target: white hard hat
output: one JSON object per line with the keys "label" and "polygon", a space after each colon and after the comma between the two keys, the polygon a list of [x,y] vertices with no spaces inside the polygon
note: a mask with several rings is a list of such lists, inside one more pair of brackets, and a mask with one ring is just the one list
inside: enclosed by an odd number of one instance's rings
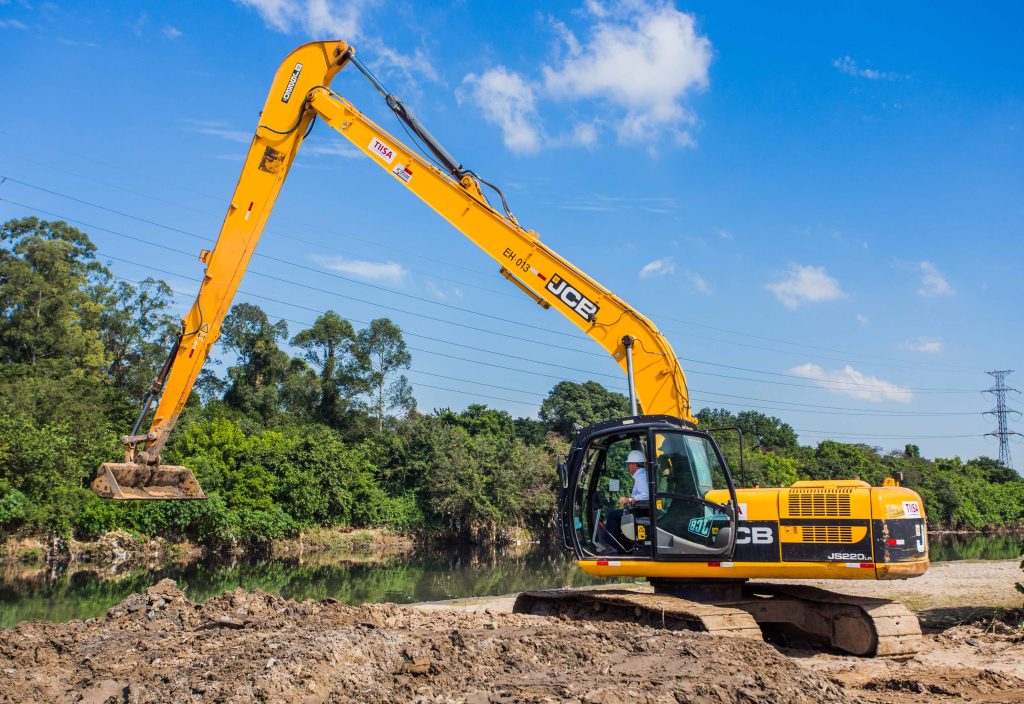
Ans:
{"label": "white hard hat", "polygon": [[639,450],[633,450],[629,452],[626,460],[627,464],[631,463],[644,464],[645,460],[645,456],[643,452]]}

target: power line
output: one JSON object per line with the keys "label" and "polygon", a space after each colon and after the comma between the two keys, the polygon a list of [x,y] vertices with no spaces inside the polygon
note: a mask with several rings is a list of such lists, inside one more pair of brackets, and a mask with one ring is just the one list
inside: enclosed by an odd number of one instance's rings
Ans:
{"label": "power line", "polygon": [[[819,437],[831,437],[855,439],[890,439],[913,440],[940,438],[964,438],[983,437],[979,435],[905,435],[863,434],[840,431],[793,429],[797,433]],[[540,405],[540,400],[529,401],[485,394],[474,391],[417,383],[420,387],[473,396],[475,398],[483,398],[533,407]],[[485,386],[526,394],[541,394],[533,391],[523,391],[477,381],[442,375],[415,369],[409,369],[412,373],[428,375],[459,382]],[[732,402],[719,402],[723,405],[756,408],[772,408],[764,406],[749,406]],[[310,326],[310,322],[281,318],[297,325]],[[413,351],[420,351],[430,354],[441,354],[441,356],[450,356],[428,350],[420,350],[410,347]],[[136,284],[141,282],[123,277],[114,278]],[[800,411],[796,409],[778,409],[791,412],[819,412],[815,411]],[[487,365],[489,363],[463,358],[464,361],[471,361]],[[707,399],[693,399],[701,403],[712,402]],[[258,298],[265,297],[244,292],[244,294]],[[364,325],[365,321],[349,320]],[[525,373],[536,373],[523,370],[513,370]]]}
{"label": "power line", "polygon": [[[701,398],[691,397],[694,402],[763,410],[772,410],[791,413],[814,413],[818,415],[830,415],[892,417],[973,416],[977,414],[962,412],[937,412],[881,411],[874,409],[839,407],[756,398],[712,391],[710,396]],[[547,374],[533,370],[526,370],[485,362],[481,360],[456,356],[409,346],[411,350],[476,364],[480,364],[525,374],[540,376],[565,381],[565,375]],[[404,335],[454,345],[464,349],[503,356],[526,362],[538,363],[532,359],[452,342],[444,339],[403,331]],[[323,315],[325,310],[290,302],[240,290],[241,295],[300,309]],[[621,376],[605,374],[588,370],[545,362],[539,363],[589,376],[601,376],[621,380]],[[761,401],[803,407],[799,408],[782,407],[760,404],[744,404],[729,400],[733,398],[742,400]],[[114,257],[120,261],[177,277],[174,273]],[[442,377],[452,380],[506,389],[508,386],[498,386],[455,377]],[[274,317],[305,327],[310,327],[312,323],[279,316]],[[362,325],[368,324],[355,318],[345,318],[351,322]],[[532,392],[523,392],[543,396],[545,392]]]}
{"label": "power line", "polygon": [[[766,340],[798,347],[837,352],[846,355],[842,358],[810,353],[799,353],[793,350],[785,350],[757,345],[750,343],[698,335],[668,328],[662,328],[663,331],[689,336],[694,339],[702,339],[742,347],[793,355],[798,354],[808,357],[847,362],[852,358],[860,357],[886,360],[890,362],[904,362],[904,364],[880,364],[876,361],[865,359],[860,361],[877,366],[904,369],[919,369],[923,367],[929,367],[937,369],[954,370],[960,373],[975,372],[964,367],[931,363],[915,362],[889,357],[859,353],[851,353],[832,348],[809,345],[802,343],[794,343],[776,338],[753,335],[742,332],[679,319],[671,316],[656,314],[660,318],[694,326],[701,327],[746,337]],[[213,242],[210,238],[183,230],[81,199],[11,177],[4,177],[9,180],[20,185],[107,211],[127,218],[134,219],[158,227],[199,239],[204,242]],[[486,291],[499,295],[510,297],[519,297],[509,292],[501,292],[485,287],[454,279],[450,279],[423,272],[416,272],[427,276],[431,276],[440,280]],[[154,197],[78,174],[64,171],[65,173],[109,187],[116,188],[144,197],[150,197],[155,200],[173,205],[178,205],[170,201]],[[305,269],[324,275],[333,275],[320,269],[257,253],[256,256]],[[347,235],[351,239],[366,242],[371,245],[410,254],[419,258],[431,259],[430,257],[389,246],[379,242],[372,242],[355,237]],[[320,247],[329,251],[336,251],[319,243],[288,235],[279,235],[279,237],[314,246]],[[440,304],[439,302],[414,296],[382,287],[376,287],[382,290],[388,291],[397,295],[404,295],[433,304]],[[535,326],[531,326],[549,333],[564,335],[578,339],[582,339],[579,335]],[[356,284],[373,286],[372,284],[334,275],[334,277]],[[472,314],[480,314],[480,312],[455,306],[448,306]],[[480,273],[466,267],[459,267],[475,273]],[[772,372],[758,372],[756,373],[777,374]],[[968,389],[961,393],[972,393]],[[30,160],[24,159],[32,163],[37,163]],[[310,227],[316,226],[305,224]]]}
{"label": "power line", "polygon": [[[106,187],[119,190],[209,217],[221,218],[222,216],[173,201],[143,193],[91,177],[39,162],[17,154],[14,158]],[[431,261],[481,277],[486,276],[479,270],[411,250],[364,238],[348,233],[332,232],[335,234],[342,235],[349,240],[362,243],[372,247],[408,254],[420,260]],[[308,240],[266,229],[265,234],[283,238],[335,252],[342,253],[341,251],[318,242]],[[278,219],[289,221],[297,225],[331,232],[321,225],[316,225],[286,215],[275,215]],[[174,184],[102,162],[89,159],[90,164],[98,163],[132,175],[142,176],[161,183]],[[217,196],[182,186],[177,186],[188,191],[216,201],[222,205],[225,201],[224,196]],[[499,291],[464,282],[455,282],[464,285],[479,288],[501,295],[517,297],[514,293]],[[53,151],[65,154],[69,153],[48,147]],[[449,280],[442,277],[434,277],[443,280]]]}
{"label": "power line", "polygon": [[[885,356],[866,353],[851,353],[847,350],[803,343],[795,343],[790,340],[752,334],[746,331],[739,331],[686,320],[656,312],[651,314],[659,319],[670,320],[683,324],[742,336],[746,339],[758,339],[790,346],[844,354],[843,358],[803,353],[808,356],[839,361],[846,361],[851,358],[866,358],[861,361],[880,360],[900,363],[896,365],[881,365],[899,368],[919,368],[923,366],[966,373],[973,373],[977,371],[960,365],[950,365],[928,362],[920,362]],[[73,172],[66,169],[37,161],[21,155],[12,155],[8,152],[8,156],[37,166],[68,175],[109,188],[115,189],[184,209],[210,217],[219,217],[211,213],[174,201],[144,193],[86,175]],[[97,163],[112,169],[160,183],[164,183],[223,203],[223,196],[216,196],[145,174],[63,150],[59,150],[49,145],[36,142],[53,152],[88,161],[91,164]],[[344,237],[375,247],[411,255],[419,259],[425,259],[464,270],[475,275],[483,275],[478,270],[454,264],[449,261],[435,258],[403,248],[373,240],[369,240],[346,233]],[[500,295],[517,298],[516,294],[474,285],[467,282],[439,277],[432,273],[418,272],[442,280],[491,292]],[[793,350],[779,350],[753,345],[748,342],[740,342],[707,337],[701,339],[757,349],[795,354]],[[268,230],[266,234],[292,240],[331,251],[342,252],[317,242],[277,233]],[[278,215],[279,218],[307,227],[320,227],[291,217]],[[661,329],[697,337],[689,333],[663,328]]]}
{"label": "power line", "polygon": [[[322,275],[419,301],[507,323],[581,340],[579,335],[519,322],[421,297],[361,281],[268,255],[256,253],[255,256]],[[602,357],[606,355],[586,350],[555,345],[547,341],[542,342],[432,317],[395,307],[312,286],[250,269],[250,273],[311,290],[448,324],[553,347],[591,356]],[[849,384],[839,381],[821,380],[816,384],[797,384],[703,372],[696,372],[716,377],[803,388],[833,390],[870,390],[891,391],[895,385]],[[91,228],[186,256],[193,257],[192,253],[92,224],[20,202],[4,198],[9,203],[50,215]],[[159,227],[207,242],[211,240],[202,236],[59,193],[10,178],[14,182]],[[724,364],[686,357],[676,357],[681,361],[765,375],[796,379],[806,379],[801,376]],[[932,394],[951,394],[974,393],[974,390],[942,389],[923,387],[897,387],[901,390]],[[106,254],[108,258],[136,265],[137,263]],[[166,271],[170,275],[186,277]]]}
{"label": "power line", "polygon": [[[669,320],[679,323],[742,336],[748,338],[757,339],[811,349],[840,353],[848,356],[841,358],[806,354],[806,356],[842,361],[849,357],[860,357],[902,363],[898,365],[877,365],[898,368],[918,368],[925,366],[956,371],[966,373],[977,373],[974,369],[958,365],[948,365],[928,362],[920,363],[909,360],[865,353],[851,353],[840,349],[793,342],[777,338],[763,336],[680,319],[663,313],[653,312],[652,316],[660,319]],[[704,339],[763,350],[794,354],[793,350],[781,350],[751,345],[747,343],[708,337]],[[690,333],[684,333],[695,337]]]}

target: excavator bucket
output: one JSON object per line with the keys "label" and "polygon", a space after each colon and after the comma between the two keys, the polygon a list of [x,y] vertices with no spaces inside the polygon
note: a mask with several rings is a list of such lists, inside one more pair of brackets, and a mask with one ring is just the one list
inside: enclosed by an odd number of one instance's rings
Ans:
{"label": "excavator bucket", "polygon": [[105,463],[100,466],[96,477],[92,483],[92,490],[102,498],[129,500],[199,500],[207,498],[192,472],[185,467],[165,465],[153,467],[130,463]]}

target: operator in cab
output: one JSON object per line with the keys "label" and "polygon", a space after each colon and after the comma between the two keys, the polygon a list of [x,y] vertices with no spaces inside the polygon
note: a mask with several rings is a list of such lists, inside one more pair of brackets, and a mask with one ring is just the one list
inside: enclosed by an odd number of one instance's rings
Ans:
{"label": "operator in cab", "polygon": [[633,479],[632,493],[630,497],[621,497],[618,501],[618,505],[622,507],[635,504],[640,501],[649,501],[650,496],[648,479],[645,465],[645,454],[639,450],[631,450],[628,455],[626,462],[627,468]]}
{"label": "operator in cab", "polygon": [[631,495],[620,497],[617,502],[618,508],[608,511],[604,528],[603,539],[606,548],[613,552],[625,552],[632,541],[627,540],[621,531],[621,521],[625,508],[634,506],[639,502],[648,502],[650,495],[647,474],[645,467],[645,454],[639,450],[631,450],[627,456],[626,465],[633,481],[633,485]]}

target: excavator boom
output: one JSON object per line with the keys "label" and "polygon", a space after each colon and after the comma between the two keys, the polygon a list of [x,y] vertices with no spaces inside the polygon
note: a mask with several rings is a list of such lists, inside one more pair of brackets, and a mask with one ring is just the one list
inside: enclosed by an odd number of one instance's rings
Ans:
{"label": "excavator boom", "polygon": [[[215,247],[198,255],[207,268],[195,302],[182,321],[182,332],[147,397],[133,432],[121,438],[125,448],[125,462],[103,464],[92,486],[101,497],[120,499],[197,499],[206,497],[188,468],[160,465],[160,454],[184,406],[222,324],[295,157],[315,118],[321,118],[385,171],[399,185],[415,194],[500,264],[500,274],[545,309],[553,307],[601,345],[628,374],[634,412],[667,414],[692,422],[685,377],[667,340],[648,319],[541,242],[535,232],[520,227],[502,198],[503,213],[491,206],[481,190],[481,180],[456,161],[396,97],[386,91],[355,58],[354,49],[342,41],[308,43],[292,52],[277,71]],[[351,62],[386,96],[388,106],[424,142],[442,171],[369,119],[329,87],[334,75]],[[154,412],[147,432],[139,433],[152,408]]]}

